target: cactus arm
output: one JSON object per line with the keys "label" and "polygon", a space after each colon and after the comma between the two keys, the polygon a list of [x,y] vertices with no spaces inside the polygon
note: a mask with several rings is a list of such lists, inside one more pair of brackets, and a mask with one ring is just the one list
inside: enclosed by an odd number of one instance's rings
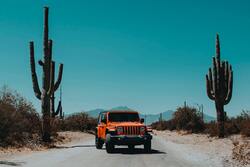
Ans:
{"label": "cactus arm", "polygon": [[227,96],[225,100],[224,105],[227,105],[230,101],[232,97],[233,87],[233,75],[232,66],[230,66],[230,72],[228,84],[228,89]]}
{"label": "cactus arm", "polygon": [[215,57],[213,57],[213,86],[215,99],[218,94],[218,86],[217,81],[218,83],[218,78],[217,71],[218,73],[217,68],[217,66]]}
{"label": "cactus arm", "polygon": [[59,72],[57,80],[54,87],[54,91],[56,91],[59,87],[62,79],[63,71],[63,64],[60,64],[59,67]]}
{"label": "cactus arm", "polygon": [[44,7],[44,42],[43,40],[44,44],[43,42],[44,49],[43,47],[44,53],[45,54],[43,55],[48,56],[49,52],[48,54],[48,35],[49,31],[48,24],[48,19],[49,9],[48,7]]}
{"label": "cactus arm", "polygon": [[225,63],[226,62],[222,61],[220,71],[220,80],[221,78],[220,85],[221,93],[220,94],[220,98],[224,100],[225,99],[227,95],[226,86],[227,83],[225,81]]}
{"label": "cactus arm", "polygon": [[59,101],[56,111],[53,112],[52,115],[54,117],[60,113],[61,111],[61,107],[62,109],[61,105],[61,101]]}
{"label": "cactus arm", "polygon": [[226,60],[225,67],[225,75],[224,73],[225,77],[225,88],[226,92],[228,92],[228,88],[229,74],[229,66],[227,61]]}
{"label": "cactus arm", "polygon": [[213,76],[212,71],[212,70],[213,69],[209,68],[209,76],[210,86],[211,90],[213,93],[214,94],[213,81],[212,74]]}
{"label": "cactus arm", "polygon": [[30,61],[31,71],[32,77],[33,89],[35,93],[35,95],[40,101],[41,99],[41,93],[38,82],[37,77],[35,65],[34,50],[34,43],[32,42],[30,42]]}
{"label": "cactus arm", "polygon": [[206,77],[206,82],[207,94],[210,99],[213,100],[215,99],[214,94],[211,87],[210,80],[207,74]]}
{"label": "cactus arm", "polygon": [[55,62],[53,61],[51,61],[50,74],[50,85],[48,93],[48,95],[52,95],[50,94],[54,93],[54,81],[55,75],[54,77],[55,71]]}
{"label": "cactus arm", "polygon": [[220,47],[219,34],[216,34],[216,59],[219,60],[220,60]]}

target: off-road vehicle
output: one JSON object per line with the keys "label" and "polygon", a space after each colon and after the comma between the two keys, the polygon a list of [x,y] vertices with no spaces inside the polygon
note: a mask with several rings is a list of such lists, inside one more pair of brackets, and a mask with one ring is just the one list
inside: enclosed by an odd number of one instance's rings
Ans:
{"label": "off-road vehicle", "polygon": [[149,134],[150,129],[148,128],[142,123],[144,123],[144,119],[140,119],[139,117],[139,113],[135,111],[104,111],[106,112],[101,112],[99,115],[98,121],[98,125],[96,129],[96,135],[95,144],[97,149],[102,149],[104,142],[105,144],[107,153],[111,153],[115,150],[115,145],[127,145],[130,150],[134,149],[135,144],[136,145],[144,145],[144,149],[147,153],[151,151],[151,142],[152,136],[153,135]]}

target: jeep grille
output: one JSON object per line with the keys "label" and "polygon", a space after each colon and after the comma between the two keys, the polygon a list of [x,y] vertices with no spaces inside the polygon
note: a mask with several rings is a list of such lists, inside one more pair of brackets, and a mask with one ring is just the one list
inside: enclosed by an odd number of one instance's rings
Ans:
{"label": "jeep grille", "polygon": [[123,130],[124,135],[140,135],[140,127],[138,126],[125,126],[124,125]]}

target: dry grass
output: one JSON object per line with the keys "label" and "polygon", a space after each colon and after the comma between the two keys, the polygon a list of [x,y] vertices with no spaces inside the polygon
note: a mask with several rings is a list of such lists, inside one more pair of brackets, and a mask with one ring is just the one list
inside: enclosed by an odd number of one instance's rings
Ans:
{"label": "dry grass", "polygon": [[11,90],[6,87],[3,87],[0,93],[0,146],[5,147],[10,145],[15,146],[21,146],[29,143],[34,140],[34,142],[38,142],[40,140],[39,136],[41,129],[41,121],[39,116],[36,112],[32,104],[19,94]]}
{"label": "dry grass", "polygon": [[56,131],[78,131],[91,133],[94,132],[97,125],[97,119],[92,118],[87,115],[86,113],[82,112],[80,113],[76,113],[68,116],[63,120],[55,120]]}
{"label": "dry grass", "polygon": [[[179,107],[175,113],[174,114],[172,119],[167,121],[156,122],[152,124],[152,128],[158,130],[185,130],[191,133],[204,133],[208,134],[213,137],[214,136],[218,136],[218,131],[217,124],[214,120],[208,123],[204,123],[202,119],[201,120],[201,115],[195,108],[187,107]],[[238,116],[230,118],[226,118],[225,125],[225,135],[228,136],[235,134],[240,134],[245,137],[250,137],[250,112],[248,111],[242,111],[242,113]]]}
{"label": "dry grass", "polygon": [[167,130],[165,129],[172,130],[185,130],[194,133],[196,133],[204,131],[205,127],[205,125],[202,119],[201,114],[195,108],[189,107],[179,107],[175,113],[174,112],[173,117],[172,119],[168,121],[164,121],[158,122],[152,124],[152,128],[159,130]]}
{"label": "dry grass", "polygon": [[234,143],[233,154],[232,152],[233,158],[233,159],[237,160],[239,162],[243,165],[249,165],[250,163],[250,141],[248,140],[246,140],[242,142],[236,141],[238,142]]}

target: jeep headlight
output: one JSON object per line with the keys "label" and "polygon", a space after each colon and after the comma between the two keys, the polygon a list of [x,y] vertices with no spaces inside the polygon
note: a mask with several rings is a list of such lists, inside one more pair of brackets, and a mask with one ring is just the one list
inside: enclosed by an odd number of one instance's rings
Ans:
{"label": "jeep headlight", "polygon": [[122,134],[123,132],[123,127],[117,127],[117,129],[116,130],[118,135]]}
{"label": "jeep headlight", "polygon": [[140,133],[143,134],[144,134],[146,129],[143,125],[141,128],[140,126]]}

